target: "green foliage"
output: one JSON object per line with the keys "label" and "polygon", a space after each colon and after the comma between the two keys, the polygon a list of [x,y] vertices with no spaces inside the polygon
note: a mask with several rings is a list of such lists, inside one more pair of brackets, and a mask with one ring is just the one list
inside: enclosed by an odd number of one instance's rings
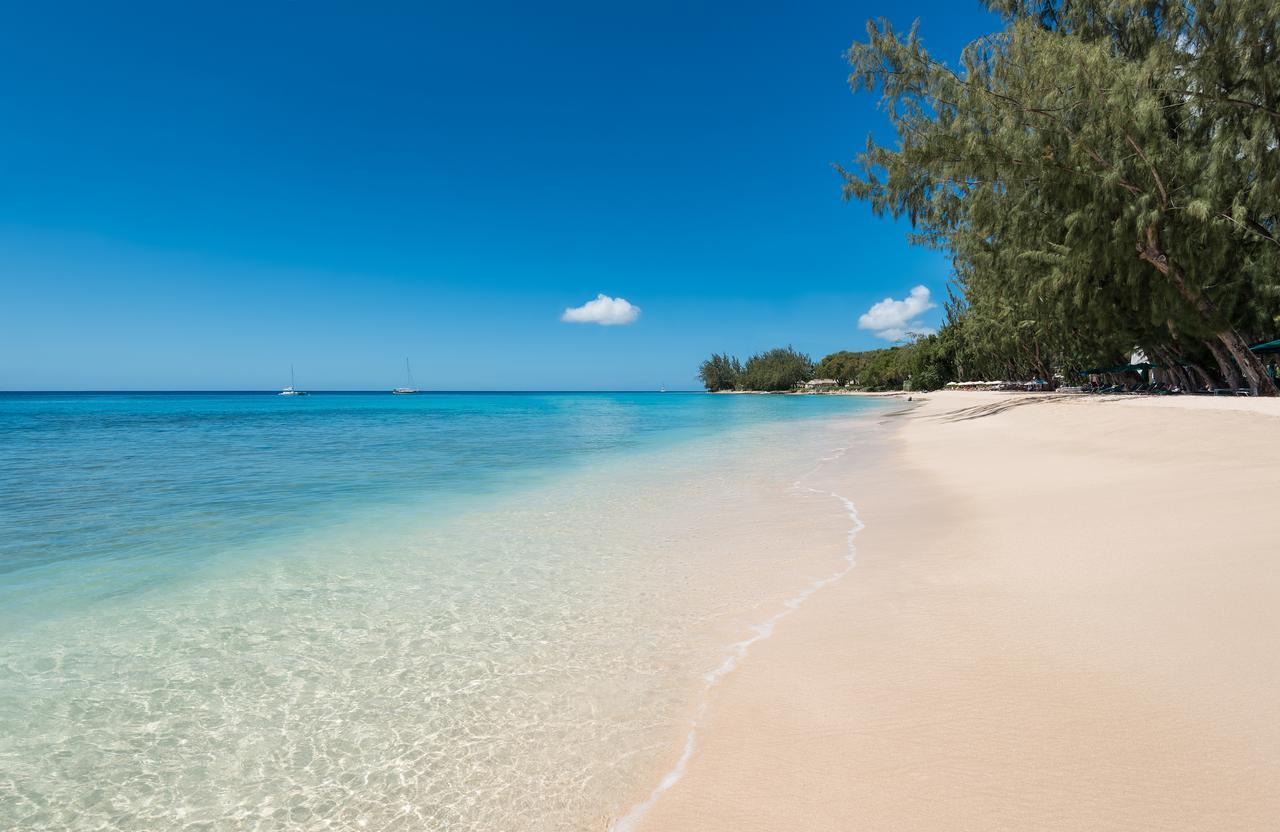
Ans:
{"label": "green foliage", "polygon": [[737,358],[726,354],[714,354],[700,365],[699,375],[707,391],[740,390],[778,392],[791,390],[814,377],[814,366],[810,357],[789,347],[777,348],[750,357],[744,366]]}
{"label": "green foliage", "polygon": [[699,376],[705,388],[709,391],[714,392],[737,389],[743,374],[743,367],[737,358],[724,354],[713,354],[710,358],[703,362],[699,371]]}
{"label": "green foliage", "polygon": [[936,389],[954,378],[954,359],[939,335],[929,335],[910,344],[859,352],[841,351],[825,356],[815,369],[815,377],[836,379],[842,384],[873,391],[912,389],[917,390]]}
{"label": "green foliage", "polygon": [[1260,393],[1261,364],[1247,351],[1247,342],[1275,337],[1280,298],[1280,5],[1262,0],[1214,3],[1197,0],[988,0],[1005,18],[1003,30],[969,44],[954,70],[926,53],[915,27],[900,35],[885,20],[868,25],[866,42],[849,50],[852,89],[878,92],[898,136],[893,147],[870,143],[851,170],[843,170],[846,197],[864,200],[878,213],[907,217],[915,227],[914,241],[949,251],[956,269],[956,290],[942,331],[918,351],[934,359],[915,369],[931,382],[947,376],[1017,378],[1123,359],[1135,345],[1171,364],[1215,365],[1224,377],[1241,370]]}
{"label": "green foliage", "polygon": [[810,357],[788,346],[784,348],[777,348],[752,356],[746,363],[742,376],[742,387],[749,390],[768,391],[783,391],[790,390],[814,377],[814,366]]}
{"label": "green foliage", "polygon": [[826,356],[819,362],[814,371],[815,377],[834,379],[843,385],[852,381],[856,383],[865,364],[868,353],[860,352],[840,351]]}
{"label": "green foliage", "polygon": [[918,340],[911,348],[910,363],[910,389],[917,391],[939,390],[946,382],[955,380],[955,365],[954,356],[944,330],[943,334],[931,335]]}

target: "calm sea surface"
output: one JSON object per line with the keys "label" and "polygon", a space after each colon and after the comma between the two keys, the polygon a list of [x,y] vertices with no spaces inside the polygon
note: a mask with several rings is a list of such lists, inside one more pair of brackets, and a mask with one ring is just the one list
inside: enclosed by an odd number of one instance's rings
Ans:
{"label": "calm sea surface", "polygon": [[689,606],[669,584],[677,573],[690,585],[727,564],[699,564],[686,549],[711,517],[741,527],[743,506],[792,478],[831,444],[820,425],[876,407],[854,398],[622,394],[314,394],[308,397],[220,394],[0,394],[0,829],[597,829],[610,794],[628,780],[686,702],[669,677],[706,666],[714,646],[680,638],[691,625],[728,612]]}

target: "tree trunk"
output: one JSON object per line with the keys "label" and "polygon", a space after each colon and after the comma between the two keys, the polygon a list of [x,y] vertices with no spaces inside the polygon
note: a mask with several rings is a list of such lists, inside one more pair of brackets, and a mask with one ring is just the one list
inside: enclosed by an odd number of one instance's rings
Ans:
{"label": "tree trunk", "polygon": [[1171,320],[1167,320],[1166,324],[1172,338],[1172,344],[1170,350],[1173,358],[1187,378],[1189,385],[1183,389],[1188,391],[1201,390],[1206,388],[1211,389],[1222,386],[1203,367],[1186,357],[1182,345],[1182,340],[1176,328]]}
{"label": "tree trunk", "polygon": [[1222,377],[1226,382],[1227,386],[1234,390],[1243,387],[1243,379],[1230,355],[1223,345],[1212,340],[1204,341],[1206,346],[1211,352],[1219,367]]}
{"label": "tree trunk", "polygon": [[1189,373],[1182,367],[1178,357],[1173,350],[1152,347],[1147,354],[1154,356],[1161,366],[1161,374],[1170,382],[1184,392],[1189,392],[1196,389],[1195,381]]}
{"label": "tree trunk", "polygon": [[1035,345],[1034,360],[1038,378],[1053,384],[1053,373],[1046,365],[1043,358],[1039,342],[1036,340]]}
{"label": "tree trunk", "polygon": [[1267,374],[1260,358],[1250,350],[1247,343],[1233,328],[1218,333],[1218,338],[1231,354],[1248,380],[1251,389],[1256,396],[1277,396],[1278,390]]}
{"label": "tree trunk", "polygon": [[[1219,323],[1216,306],[1206,297],[1188,284],[1180,268],[1161,250],[1158,224],[1147,227],[1145,240],[1138,242],[1137,249],[1139,258],[1149,263],[1173,283],[1178,292],[1192,305],[1204,322],[1212,326]],[[1254,394],[1260,396],[1276,396],[1278,392],[1275,385],[1271,382],[1260,359],[1248,349],[1248,345],[1234,329],[1229,328],[1219,331],[1217,338],[1232,356],[1247,379]],[[1227,380],[1239,388],[1239,373],[1232,369],[1229,360],[1223,367]],[[1209,345],[1220,365],[1224,363],[1219,356],[1220,347]]]}
{"label": "tree trunk", "polygon": [[1197,364],[1188,362],[1188,370],[1193,376],[1197,376],[1200,380],[1200,387],[1210,388],[1211,389],[1219,386],[1218,382],[1209,374],[1207,370]]}
{"label": "tree trunk", "polygon": [[1176,328],[1171,320],[1167,320],[1166,325],[1171,337],[1171,341],[1168,347],[1157,348],[1161,357],[1161,361],[1172,375],[1179,388],[1186,393],[1199,389],[1195,376],[1185,365],[1179,335]]}
{"label": "tree trunk", "polygon": [[1177,367],[1170,365],[1166,358],[1162,358],[1161,363],[1161,368],[1158,374],[1162,383],[1168,384],[1181,390],[1188,390],[1193,388],[1190,385],[1190,380],[1181,367]]}

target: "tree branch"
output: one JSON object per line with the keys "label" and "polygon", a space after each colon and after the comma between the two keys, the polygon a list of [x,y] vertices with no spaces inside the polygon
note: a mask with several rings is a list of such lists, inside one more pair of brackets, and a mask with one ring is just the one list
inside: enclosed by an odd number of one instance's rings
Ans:
{"label": "tree branch", "polygon": [[1154,166],[1133,138],[1126,131],[1125,139],[1147,166],[1160,192],[1161,198],[1161,203],[1163,208],[1168,208],[1168,193],[1159,175]]}

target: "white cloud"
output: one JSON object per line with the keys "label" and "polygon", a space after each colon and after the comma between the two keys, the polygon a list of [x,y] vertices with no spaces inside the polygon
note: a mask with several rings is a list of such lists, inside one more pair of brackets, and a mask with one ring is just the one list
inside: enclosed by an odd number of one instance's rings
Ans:
{"label": "white cloud", "polygon": [[921,284],[912,289],[907,297],[901,300],[887,298],[872,305],[868,311],[860,316],[858,323],[860,329],[872,331],[876,336],[892,341],[897,341],[912,335],[933,333],[933,329],[922,324],[918,319],[920,315],[937,306],[931,300],[930,290]]}
{"label": "white cloud", "polygon": [[576,307],[566,308],[559,319],[564,322],[577,323],[593,323],[606,326],[631,324],[640,316],[641,309],[622,298],[613,298],[601,293],[596,298]]}

